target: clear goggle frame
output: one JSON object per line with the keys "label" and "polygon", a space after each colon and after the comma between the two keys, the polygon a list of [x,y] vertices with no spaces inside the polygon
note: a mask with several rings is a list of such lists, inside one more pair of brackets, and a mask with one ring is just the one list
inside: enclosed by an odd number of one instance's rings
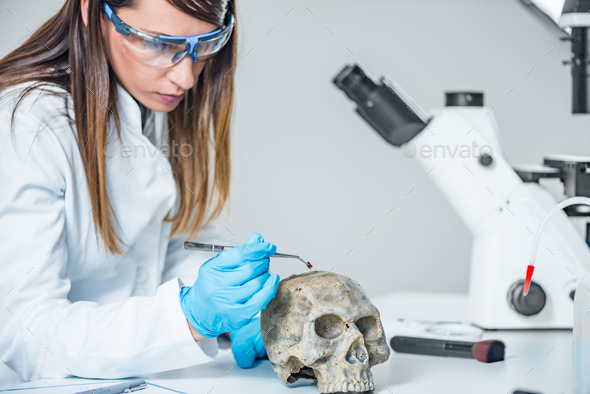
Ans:
{"label": "clear goggle frame", "polygon": [[233,14],[227,10],[225,26],[212,32],[194,36],[176,36],[152,35],[141,32],[124,23],[112,10],[105,1],[100,1],[102,7],[120,35],[122,44],[126,51],[139,61],[148,65],[162,67],[170,67],[176,64],[189,54],[194,62],[203,63],[215,56],[229,40],[235,24],[235,19]]}

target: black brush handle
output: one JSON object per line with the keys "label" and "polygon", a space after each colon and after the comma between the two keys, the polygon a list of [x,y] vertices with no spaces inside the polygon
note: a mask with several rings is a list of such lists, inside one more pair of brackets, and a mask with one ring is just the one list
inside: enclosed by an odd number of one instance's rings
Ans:
{"label": "black brush handle", "polygon": [[395,352],[436,356],[448,357],[473,358],[472,351],[473,342],[450,341],[426,338],[420,338],[401,336],[394,336],[389,343]]}

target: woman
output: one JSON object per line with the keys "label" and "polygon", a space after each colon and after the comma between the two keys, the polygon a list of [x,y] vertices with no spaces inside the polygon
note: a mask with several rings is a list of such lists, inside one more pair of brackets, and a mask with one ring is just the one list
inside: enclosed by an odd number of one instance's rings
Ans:
{"label": "woman", "polygon": [[179,368],[213,360],[217,352],[217,336],[229,331],[234,355],[240,367],[252,367],[255,357],[265,356],[257,315],[275,295],[279,278],[268,270],[269,258],[277,249],[254,232],[245,244],[212,257],[210,253],[183,251],[182,242],[188,239],[211,243],[226,243],[217,218],[228,198],[230,170],[229,145],[236,53],[235,6],[230,2],[210,0],[67,0],[64,6],[25,43],[0,61],[0,269],[0,287],[3,292],[0,332],[0,377],[1,387],[39,378],[74,376],[97,378],[120,378]]}

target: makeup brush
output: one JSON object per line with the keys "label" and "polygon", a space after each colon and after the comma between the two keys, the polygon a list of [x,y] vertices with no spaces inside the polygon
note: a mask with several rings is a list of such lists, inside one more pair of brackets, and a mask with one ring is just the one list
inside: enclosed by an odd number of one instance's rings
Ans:
{"label": "makeup brush", "polygon": [[391,347],[395,352],[437,356],[467,358],[473,358],[484,363],[490,363],[504,360],[505,351],[505,347],[504,343],[498,340],[488,340],[477,342],[468,342],[444,340],[401,336],[394,336],[390,342]]}

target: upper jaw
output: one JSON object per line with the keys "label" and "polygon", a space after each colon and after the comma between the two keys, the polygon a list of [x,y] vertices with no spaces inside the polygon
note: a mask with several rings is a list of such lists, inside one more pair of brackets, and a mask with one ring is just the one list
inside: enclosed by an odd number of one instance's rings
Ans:
{"label": "upper jaw", "polygon": [[362,392],[373,391],[374,389],[373,381],[372,376],[370,376],[363,380],[355,381],[333,382],[326,382],[318,384],[318,389],[320,393],[348,392]]}

